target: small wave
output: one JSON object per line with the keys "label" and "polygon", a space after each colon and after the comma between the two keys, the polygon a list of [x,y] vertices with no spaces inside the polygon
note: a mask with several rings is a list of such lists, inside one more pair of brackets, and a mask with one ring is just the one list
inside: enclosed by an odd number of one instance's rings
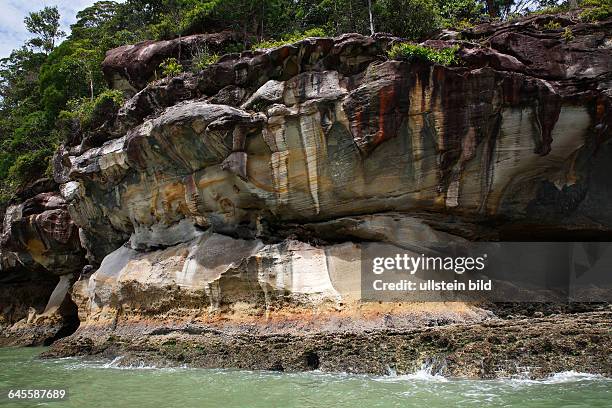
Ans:
{"label": "small wave", "polygon": [[565,371],[567,372],[556,373],[549,377],[546,381],[550,383],[560,383],[580,381],[593,380],[610,379],[598,374],[583,373],[574,371]]}
{"label": "small wave", "polygon": [[103,368],[117,368],[119,363],[123,358],[123,356],[117,356],[111,361],[103,365]]}
{"label": "small wave", "polygon": [[183,365],[175,367],[158,366],[154,365],[149,365],[142,361],[137,363],[127,364],[121,364],[121,360],[123,359],[123,356],[119,356],[102,366],[102,368],[121,370],[155,370],[160,371],[169,372],[187,369],[187,365]]}
{"label": "small wave", "polygon": [[[572,371],[566,371],[553,374],[545,378],[539,379],[517,378],[492,380],[494,382],[500,382],[507,383],[518,386],[527,385],[540,385],[572,383],[587,381],[612,381],[612,379],[599,374],[595,374]],[[419,370],[410,374],[396,375],[393,370],[390,375],[373,378],[375,381],[386,382],[419,381],[427,381],[446,382],[453,379],[433,372],[431,367],[424,366]],[[491,380],[482,380],[489,383]]]}
{"label": "small wave", "polygon": [[539,379],[511,379],[510,382],[521,384],[558,384],[579,382],[583,381],[606,380],[612,380],[599,374],[584,373],[573,371],[566,371],[564,372],[555,373],[545,378]]}
{"label": "small wave", "polygon": [[419,381],[430,381],[445,382],[450,380],[442,375],[437,374],[433,374],[425,370],[418,370],[417,372],[410,374],[399,375],[393,376],[379,377],[374,380],[386,382],[397,382],[418,380]]}
{"label": "small wave", "polygon": [[73,357],[68,361],[55,361],[64,368],[70,370],[92,369],[97,368],[101,368],[108,364],[107,360],[98,360],[92,359],[82,360],[77,357]]}
{"label": "small wave", "polygon": [[420,369],[413,373],[409,374],[397,375],[396,371],[392,368],[388,368],[389,375],[375,378],[376,381],[389,382],[416,381],[428,381],[445,382],[450,380],[439,373],[433,371],[433,364],[427,363],[422,365]]}
{"label": "small wave", "polygon": [[169,371],[184,370],[189,368],[187,365],[175,366],[170,367],[153,365],[149,365],[142,361],[127,364],[122,362],[126,356],[118,356],[110,361],[106,360],[92,360],[78,361],[72,364],[66,365],[65,368],[70,369],[103,369],[126,370],[146,370]]}

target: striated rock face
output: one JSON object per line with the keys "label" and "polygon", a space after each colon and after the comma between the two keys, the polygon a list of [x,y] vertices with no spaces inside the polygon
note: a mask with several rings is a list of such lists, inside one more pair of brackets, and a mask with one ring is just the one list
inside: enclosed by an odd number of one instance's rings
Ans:
{"label": "striated rock face", "polygon": [[[436,241],[560,238],[606,239],[612,236],[612,192],[607,176],[612,171],[611,118],[611,21],[576,25],[569,19],[559,20],[572,29],[574,39],[566,43],[560,32],[542,31],[552,16],[539,16],[506,25],[482,26],[461,34],[469,40],[430,40],[427,45],[437,47],[460,45],[461,65],[445,67],[418,60],[387,60],[385,50],[399,39],[385,35],[366,37],[352,33],[336,38],[313,38],[274,49],[227,55],[204,71],[154,82],[141,89],[160,58],[171,54],[169,43],[150,43],[110,50],[103,66],[110,84],[121,89],[126,80],[137,92],[119,111],[111,127],[100,128],[96,145],[64,146],[58,151],[55,172],[61,194],[36,198],[46,210],[25,223],[40,226],[57,242],[58,257],[39,264],[55,270],[75,242],[76,230],[91,267],[73,286],[72,297],[78,306],[81,328],[65,345],[70,351],[77,343],[89,350],[108,332],[133,341],[152,331],[196,322],[202,330],[233,334],[245,327],[254,332],[279,331],[289,336],[305,331],[382,329],[392,327],[479,321],[492,316],[481,308],[443,304],[414,309],[414,305],[365,305],[360,302],[360,254],[364,244],[418,249]],[[22,227],[10,239],[35,256],[29,240],[36,228]],[[275,362],[267,360],[248,368],[271,368]]]}
{"label": "striated rock face", "polygon": [[[73,220],[81,227],[90,262],[103,265],[89,280],[85,297],[95,306],[109,306],[122,285],[130,284],[129,296],[169,283],[187,292],[185,302],[193,306],[192,296],[206,298],[207,307],[226,303],[221,282],[244,279],[256,287],[246,297],[266,300],[270,272],[277,281],[270,290],[336,300],[340,295],[331,276],[341,276],[338,281],[357,279],[360,240],[365,237],[399,246],[446,231],[445,240],[468,238],[498,239],[513,236],[529,224],[531,234],[545,236],[576,231],[606,234],[611,232],[610,190],[605,176],[610,169],[609,98],[603,86],[610,81],[609,23],[573,26],[575,38],[568,44],[557,34],[540,32],[546,16],[488,32],[484,29],[469,34],[492,46],[485,49],[471,42],[460,43],[463,66],[448,68],[421,61],[388,61],[383,51],[397,39],[388,36],[364,37],[359,35],[314,39],[270,50],[230,55],[197,75],[189,74],[151,84],[133,97],[119,113],[114,132],[119,136],[93,149],[66,149],[61,163],[70,163],[63,171],[71,179],[61,187]],[[541,43],[543,35],[557,57],[554,72],[534,66],[525,53],[531,40]],[[308,239],[307,249],[309,263],[296,267],[293,240]],[[292,283],[277,284],[283,275],[264,263],[266,258],[292,272]],[[196,254],[231,252],[226,261],[209,265]],[[125,71],[141,63],[119,49],[109,52],[125,63]],[[131,299],[119,297],[112,309],[132,310]],[[309,280],[326,282],[303,291],[294,281]],[[346,230],[347,217],[358,216],[354,233]],[[343,275],[332,268],[336,263],[353,265]],[[138,311],[157,313],[153,302]],[[590,71],[583,70],[584,55],[589,55]],[[110,250],[130,238],[127,244],[106,257]],[[526,40],[502,40],[511,35],[522,35]],[[440,40],[429,42],[433,46],[449,46]],[[388,211],[398,214],[390,223]]]}
{"label": "striated rock face", "polygon": [[84,252],[79,239],[78,228],[71,219],[66,207],[66,202],[57,191],[47,191],[58,187],[48,179],[41,179],[29,189],[30,194],[22,193],[19,198],[24,201],[9,205],[4,216],[0,255],[0,325],[10,328],[0,338],[0,344],[19,344],[34,345],[49,342],[57,337],[59,333],[68,334],[78,327],[76,309],[68,294],[69,289],[85,264]]}
{"label": "striated rock face", "polygon": [[43,192],[18,204],[11,205],[7,208],[4,220],[2,240],[2,247],[11,251],[19,258],[19,262],[26,264],[32,261],[54,274],[59,275],[79,272],[84,265],[81,247],[78,234],[78,228],[71,219],[66,208],[66,201],[56,192]]}

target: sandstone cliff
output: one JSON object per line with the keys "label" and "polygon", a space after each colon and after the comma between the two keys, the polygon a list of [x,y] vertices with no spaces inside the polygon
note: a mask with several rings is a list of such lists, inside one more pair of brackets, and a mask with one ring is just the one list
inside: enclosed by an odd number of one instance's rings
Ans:
{"label": "sandstone cliff", "polygon": [[[72,284],[65,309],[78,310],[79,331],[60,345],[71,352],[114,349],[117,338],[150,337],[153,345],[174,333],[249,333],[291,335],[303,330],[319,333],[388,328],[408,329],[424,325],[479,321],[492,317],[485,309],[466,305],[373,305],[360,303],[360,249],[363,241],[416,250],[427,242],[462,240],[609,239],[612,233],[611,144],[612,22],[576,23],[571,17],[542,15],[503,25],[485,25],[454,35],[455,39],[429,40],[426,45],[438,48],[459,45],[460,65],[445,67],[421,60],[388,60],[385,51],[400,39],[380,34],[370,37],[350,34],[335,38],[312,38],[277,48],[226,55],[202,71],[147,83],[161,55],[172,56],[178,40],[110,50],[103,66],[110,85],[134,95],[98,129],[76,135],[55,154],[54,186],[9,207],[4,218],[2,273],[7,282],[59,282],[49,305],[38,299],[36,317],[25,317],[24,302],[12,302],[11,333],[42,315],[55,315]],[[292,350],[278,360],[252,361],[234,350],[225,362],[211,358],[202,364],[259,368],[319,368],[321,354],[292,363]],[[545,30],[549,20],[571,29],[573,39],[564,39],[560,30]],[[508,355],[501,353],[485,374],[458,368],[454,374],[487,375]],[[327,341],[317,338],[308,347],[321,348]],[[604,329],[591,329],[610,345]],[[340,363],[329,363],[329,369],[347,368]],[[354,362],[357,372],[368,368]],[[597,371],[611,370],[604,363]]]}

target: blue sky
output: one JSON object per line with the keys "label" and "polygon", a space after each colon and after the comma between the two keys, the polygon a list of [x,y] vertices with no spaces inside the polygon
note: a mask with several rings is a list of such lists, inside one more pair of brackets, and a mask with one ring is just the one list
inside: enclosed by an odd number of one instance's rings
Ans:
{"label": "blue sky", "polygon": [[93,4],[97,0],[0,0],[0,58],[6,57],[10,54],[11,50],[19,47],[30,37],[24,26],[23,21],[29,12],[39,10],[47,6],[52,6],[57,5],[61,13],[63,30],[68,33],[70,24],[76,22],[76,13],[84,8]]}

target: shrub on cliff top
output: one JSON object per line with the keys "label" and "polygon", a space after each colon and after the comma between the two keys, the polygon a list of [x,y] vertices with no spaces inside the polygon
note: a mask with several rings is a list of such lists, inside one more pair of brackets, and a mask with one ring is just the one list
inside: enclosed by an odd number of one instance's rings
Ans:
{"label": "shrub on cliff top", "polygon": [[324,37],[328,36],[327,31],[323,28],[319,27],[300,32],[296,32],[284,36],[279,40],[268,40],[262,41],[253,45],[252,49],[266,49],[278,47],[288,44],[294,43],[310,37]]}
{"label": "shrub on cliff top", "polygon": [[216,53],[211,52],[208,46],[204,44],[204,46],[195,50],[192,54],[192,58],[191,69],[195,72],[200,71],[204,69],[208,66],[215,63],[219,60],[220,56]]}
{"label": "shrub on cliff top", "polygon": [[396,43],[387,52],[389,58],[396,59],[423,59],[439,65],[448,66],[460,62],[456,55],[459,48],[458,46],[448,47],[450,48],[437,49],[416,44],[406,43]]}
{"label": "shrub on cliff top", "polygon": [[570,10],[569,4],[566,2],[559,4],[553,4],[545,6],[542,8],[531,11],[526,14],[531,15],[554,14],[566,12]]}
{"label": "shrub on cliff top", "polygon": [[68,109],[59,113],[57,126],[61,134],[66,141],[70,127],[69,122],[76,120],[79,126],[82,130],[86,130],[95,128],[103,124],[106,119],[120,108],[124,100],[124,96],[120,91],[107,89],[101,93],[94,99],[87,98],[73,99],[66,104]]}
{"label": "shrub on cliff top", "polygon": [[182,71],[183,73],[183,68],[176,58],[166,58],[158,67],[162,70],[162,75],[167,78],[178,76]]}
{"label": "shrub on cliff top", "polygon": [[8,171],[11,182],[14,186],[20,185],[29,181],[43,176],[47,172],[49,164],[49,159],[53,153],[49,147],[41,150],[30,151],[18,156],[13,164]]}
{"label": "shrub on cliff top", "polygon": [[544,30],[552,31],[557,30],[561,28],[561,24],[558,22],[554,21],[550,21],[543,26]]}
{"label": "shrub on cliff top", "polygon": [[597,21],[601,21],[606,19],[612,16],[612,0],[585,0],[579,5],[585,8],[579,15],[581,20],[589,22]]}

